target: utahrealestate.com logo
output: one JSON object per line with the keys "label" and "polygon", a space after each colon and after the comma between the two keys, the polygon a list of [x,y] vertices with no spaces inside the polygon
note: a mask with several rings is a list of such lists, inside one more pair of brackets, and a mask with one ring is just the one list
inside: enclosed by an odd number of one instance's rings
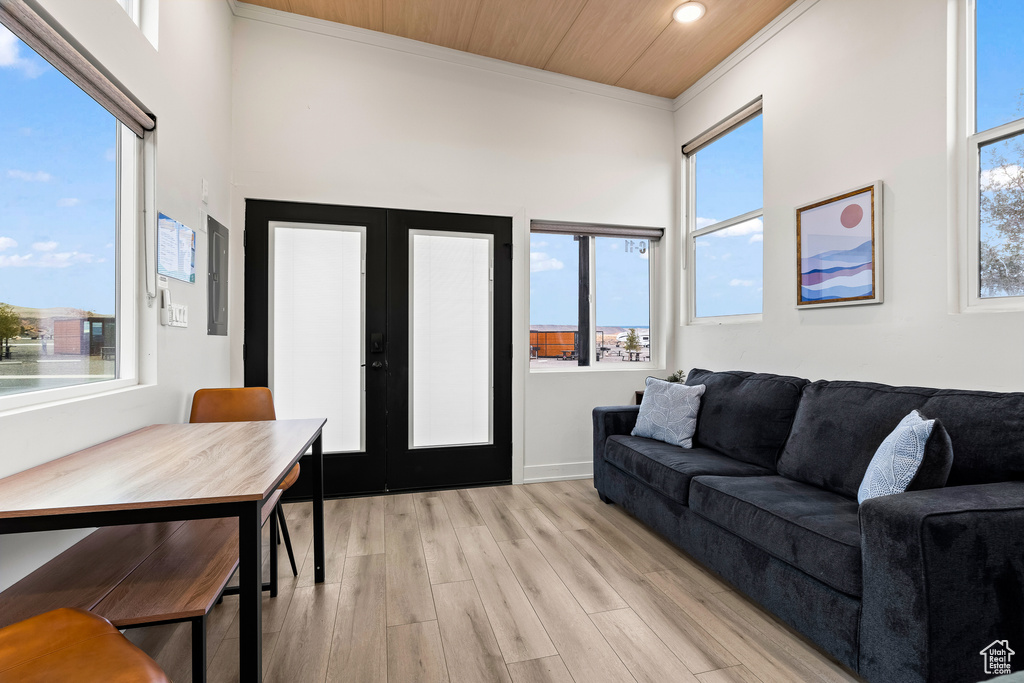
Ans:
{"label": "utahrealestate.com logo", "polygon": [[996,640],[986,647],[980,652],[984,662],[984,674],[1007,674],[1011,673],[1011,657],[1016,653],[1009,646],[1007,640]]}

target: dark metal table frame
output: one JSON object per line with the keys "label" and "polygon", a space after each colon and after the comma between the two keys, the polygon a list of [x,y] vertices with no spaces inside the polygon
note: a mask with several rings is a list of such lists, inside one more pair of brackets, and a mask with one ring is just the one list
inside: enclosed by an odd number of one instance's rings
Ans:
{"label": "dark metal table frame", "polygon": [[[147,508],[128,508],[112,511],[101,511],[0,519],[0,535],[20,533],[200,519],[237,517],[239,528],[239,638],[240,681],[262,681],[262,514],[263,500],[230,503],[217,503]],[[312,464],[313,540],[316,584],[325,582],[325,565],[322,425],[312,440]],[[294,466],[290,464],[281,475],[271,494]]]}

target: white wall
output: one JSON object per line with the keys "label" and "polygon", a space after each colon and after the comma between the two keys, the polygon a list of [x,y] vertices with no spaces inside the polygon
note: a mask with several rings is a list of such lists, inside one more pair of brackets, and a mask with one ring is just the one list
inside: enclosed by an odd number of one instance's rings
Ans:
{"label": "white wall", "polygon": [[[1024,315],[1017,313],[957,313],[955,291],[956,251],[947,241],[960,228],[948,204],[952,146],[947,134],[950,116],[946,0],[820,0],[786,28],[708,87],[698,85],[679,99],[686,103],[676,112],[676,142],[681,145],[760,94],[764,99],[764,315],[760,324],[680,327],[676,346],[680,364],[718,369],[742,369],[792,374],[812,378],[852,379],[931,386],[1009,390],[1024,390]],[[880,179],[884,181],[885,303],[880,305],[796,311],[795,207]]]}
{"label": "white wall", "polygon": [[[196,229],[199,224],[201,177],[210,182],[209,212],[229,227],[231,67],[231,11],[223,0],[160,3],[160,51],[156,51],[114,0],[40,0],[40,5],[133,94],[157,115],[157,208]],[[197,233],[196,285],[172,281],[171,288],[175,302],[189,305],[190,328],[164,328],[157,325],[156,309],[140,305],[143,386],[93,397],[0,414],[0,429],[4,443],[0,456],[0,478],[153,423],[183,421],[192,391],[202,386],[227,386],[229,379],[229,338],[206,336],[206,234]],[[81,531],[0,536],[0,588],[6,587],[83,535]],[[139,280],[139,296],[144,300],[144,284]],[[241,230],[231,232],[240,243]]]}
{"label": "white wall", "polygon": [[[533,218],[672,227],[675,155],[672,116],[667,110],[303,30],[240,17],[234,32],[233,222],[241,226],[245,198],[253,198],[513,216],[515,246],[514,319],[516,354],[514,377],[515,479],[525,464],[528,478],[583,475],[591,470],[591,409],[598,405],[629,403],[648,371],[530,374],[527,369],[528,329],[528,223]],[[232,379],[242,381],[241,320],[233,318]],[[232,283],[241,283],[241,248],[235,240]],[[242,310],[241,287],[234,287],[231,310]],[[664,254],[675,253],[670,235]]]}

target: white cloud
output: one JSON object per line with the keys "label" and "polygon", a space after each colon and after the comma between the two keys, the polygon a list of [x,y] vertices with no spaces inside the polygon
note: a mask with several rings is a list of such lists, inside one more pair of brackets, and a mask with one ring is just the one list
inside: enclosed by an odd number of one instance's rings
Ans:
{"label": "white cloud", "polygon": [[56,249],[59,244],[55,241],[48,241],[44,242],[39,242],[33,243],[32,248],[37,251],[46,252],[50,252]]}
{"label": "white cloud", "polygon": [[29,265],[32,258],[32,254],[22,255],[16,255],[7,256],[0,254],[0,268],[7,267],[19,267]]}
{"label": "white cloud", "polygon": [[541,241],[535,242],[531,241],[531,247],[539,249],[547,247],[549,243],[546,241]]}
{"label": "white cloud", "polygon": [[58,200],[57,205],[60,207],[73,207],[79,205],[79,199],[75,198],[62,198]]}
{"label": "white cloud", "polygon": [[717,219],[713,219],[700,217],[696,217],[696,229],[701,229],[717,223],[718,221]]}
{"label": "white cloud", "polygon": [[991,191],[1017,183],[1024,183],[1024,167],[1016,164],[1009,164],[995,168],[983,170],[980,175],[980,184],[983,191]]}
{"label": "white cloud", "polygon": [[697,240],[695,244],[696,248],[704,248],[712,246],[711,242],[710,242],[706,240]]}
{"label": "white cloud", "polygon": [[42,65],[33,60],[21,57],[19,47],[19,40],[5,27],[0,24],[0,68],[9,68],[20,69],[27,78],[35,78],[43,73]]}
{"label": "white cloud", "polygon": [[53,177],[48,173],[41,171],[31,172],[20,170],[8,170],[6,175],[10,178],[31,182],[49,182]]}
{"label": "white cloud", "polygon": [[11,248],[17,247],[18,243],[14,239],[7,237],[0,236],[0,251],[2,251]]}
{"label": "white cloud", "polygon": [[759,242],[763,242],[763,233],[757,233],[752,235],[748,241],[749,244],[751,244]]}
{"label": "white cloud", "polygon": [[531,273],[553,270],[560,270],[564,268],[564,263],[544,252],[530,252],[530,265]]}
{"label": "white cloud", "polygon": [[732,279],[729,283],[730,286],[737,287],[750,287],[756,284],[756,282],[752,280]]}
{"label": "white cloud", "polygon": [[112,242],[105,244],[105,248],[109,249],[114,247],[114,243]]}
{"label": "white cloud", "polygon": [[115,161],[116,157],[116,152],[115,148],[108,148],[105,152],[105,160],[109,162]]}
{"label": "white cloud", "polygon": [[750,220],[742,222],[712,233],[716,237],[744,236],[746,235],[763,233],[763,223],[761,218],[755,218]]}
{"label": "white cloud", "polygon": [[44,251],[38,259],[35,254],[15,255],[8,256],[0,255],[0,268],[9,267],[65,268],[78,264],[100,263],[105,261],[91,254],[74,251],[57,253]]}
{"label": "white cloud", "polygon": [[40,267],[61,268],[67,267],[79,263],[91,263],[98,262],[97,258],[91,254],[74,251],[57,253],[49,252],[42,255],[41,259],[37,262]]}

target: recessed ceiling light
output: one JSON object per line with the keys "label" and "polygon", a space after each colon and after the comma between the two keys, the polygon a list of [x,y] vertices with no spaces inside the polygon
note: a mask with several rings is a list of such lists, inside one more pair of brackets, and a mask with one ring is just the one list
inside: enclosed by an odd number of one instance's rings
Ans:
{"label": "recessed ceiling light", "polygon": [[704,5],[699,2],[691,1],[684,3],[675,9],[673,13],[673,17],[677,22],[686,23],[694,22],[704,16],[706,9]]}

